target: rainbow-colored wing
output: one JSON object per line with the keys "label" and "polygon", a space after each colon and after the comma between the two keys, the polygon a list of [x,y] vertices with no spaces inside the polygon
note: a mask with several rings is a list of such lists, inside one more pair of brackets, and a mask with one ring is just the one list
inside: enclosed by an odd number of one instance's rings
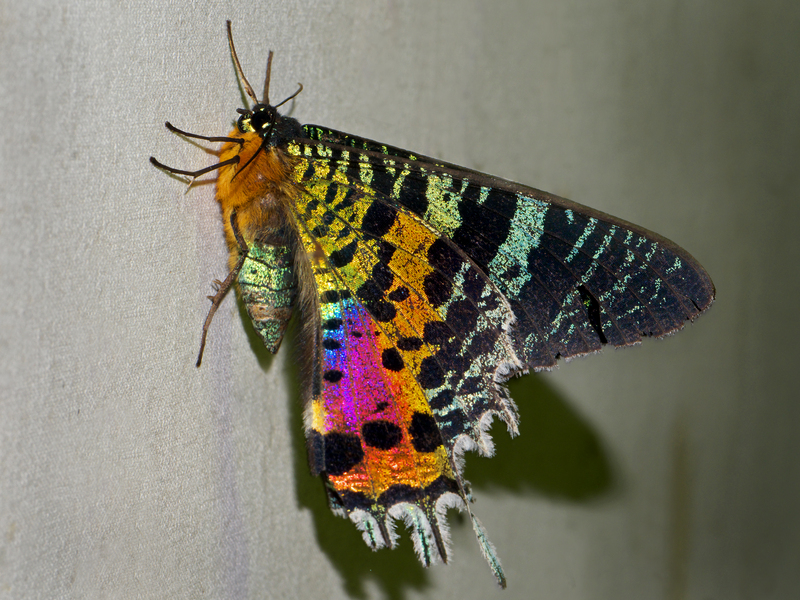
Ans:
{"label": "rainbow-colored wing", "polygon": [[[446,559],[448,538],[444,514],[449,507],[466,507],[467,491],[458,471],[461,452],[476,447],[489,454],[492,446],[484,432],[488,415],[499,415],[516,433],[516,409],[498,382],[498,370],[503,376],[520,367],[508,333],[514,315],[504,297],[489,280],[461,251],[416,215],[387,201],[384,195],[333,170],[325,161],[303,158],[296,163],[294,174],[305,191],[296,198],[293,217],[316,284],[317,339],[306,424],[313,472],[326,476],[331,506],[357,523],[372,548],[395,545],[392,519],[401,519],[410,526],[416,549],[425,565]],[[305,150],[291,145],[288,152]]]}
{"label": "rainbow-colored wing", "polygon": [[[316,286],[312,300],[318,321],[310,325],[315,335],[306,421],[312,469],[326,478],[332,509],[354,521],[372,548],[395,545],[393,519],[403,520],[410,528],[418,554],[425,565],[447,558],[446,508],[469,508],[469,488],[460,473],[464,450],[492,454],[492,443],[485,431],[497,415],[514,435],[517,431],[516,409],[502,384],[516,372],[551,367],[557,359],[595,351],[605,344],[634,344],[643,335],[665,335],[701,313],[713,300],[713,286],[704,271],[686,252],[661,237],[588,208],[534,190],[327,129],[305,125],[308,140],[292,140],[284,151],[295,159],[293,178],[299,185],[291,216],[309,265],[294,265],[298,272],[307,269]],[[482,549],[501,584],[505,582],[500,564],[479,522],[471,517]]]}

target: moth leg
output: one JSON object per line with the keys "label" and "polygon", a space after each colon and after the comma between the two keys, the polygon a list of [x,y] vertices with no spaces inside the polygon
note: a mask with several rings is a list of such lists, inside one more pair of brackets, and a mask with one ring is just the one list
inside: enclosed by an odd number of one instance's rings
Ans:
{"label": "moth leg", "polygon": [[176,127],[169,122],[165,122],[166,128],[172,132],[190,138],[199,139],[212,142],[227,142],[236,143],[243,147],[244,141],[242,138],[237,138],[226,136],[206,136],[185,131]]}
{"label": "moth leg", "polygon": [[216,291],[215,296],[208,296],[212,303],[202,328],[201,344],[197,361],[195,366],[200,367],[205,346],[208,331],[213,317],[225,296],[238,276],[248,254],[249,248],[244,240],[238,227],[236,210],[232,210],[230,220],[233,233],[240,249],[239,257],[234,267],[223,281],[215,280],[213,281]]}
{"label": "moth leg", "polygon": [[[195,171],[178,169],[165,165],[151,156],[150,161],[153,165],[172,174],[189,176],[195,179],[204,174],[221,168],[225,166],[238,163],[239,159],[238,155],[230,159]],[[167,129],[182,136],[212,142],[218,142],[237,143],[241,147],[244,143],[244,139],[224,136],[205,136],[184,131],[174,126],[168,122],[164,122]]]}

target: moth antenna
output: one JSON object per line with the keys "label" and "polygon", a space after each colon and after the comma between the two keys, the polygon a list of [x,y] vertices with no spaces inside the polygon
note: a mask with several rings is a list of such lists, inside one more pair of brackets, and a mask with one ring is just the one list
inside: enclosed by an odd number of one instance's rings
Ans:
{"label": "moth antenna", "polygon": [[268,56],[265,79],[263,91],[263,100],[262,100],[264,104],[270,105],[269,96],[269,88],[271,76],[271,67],[273,56],[273,51],[269,50]]}
{"label": "moth antenna", "polygon": [[273,107],[277,108],[281,106],[289,101],[293,99],[301,93],[303,89],[303,87],[302,83],[298,83],[299,88],[296,92],[278,104]]}
{"label": "moth antenna", "polygon": [[[262,102],[267,105],[271,105],[269,98],[269,90],[271,78],[271,66],[274,53],[270,49],[268,57],[265,80],[264,84],[263,97]],[[299,89],[292,95],[273,107],[277,108],[296,97],[303,89],[303,85],[298,82]]]}
{"label": "moth antenna", "polygon": [[227,28],[227,32],[230,49],[237,73],[238,76],[243,85],[248,96],[258,105],[259,101],[255,94],[253,89],[249,83],[243,72],[237,55],[232,37],[231,20],[226,20]]}

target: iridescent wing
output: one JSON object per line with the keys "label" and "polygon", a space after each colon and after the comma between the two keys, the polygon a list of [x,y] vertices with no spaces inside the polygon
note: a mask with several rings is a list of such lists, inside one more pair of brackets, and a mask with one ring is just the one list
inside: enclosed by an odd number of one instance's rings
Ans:
{"label": "iridescent wing", "polygon": [[[516,433],[516,409],[500,383],[512,371],[520,368],[508,332],[514,317],[506,300],[486,276],[457,247],[412,212],[387,200],[384,195],[331,169],[324,161],[300,159],[294,169],[301,191],[295,199],[292,215],[308,265],[295,264],[296,270],[310,269],[315,286],[312,330],[315,335],[306,420],[312,471],[325,476],[332,508],[355,522],[372,548],[395,545],[393,520],[400,519],[410,527],[416,550],[425,565],[446,559],[448,535],[443,515],[449,507],[466,508],[469,495],[459,469],[462,451],[476,448],[489,455],[492,443],[483,432],[496,414]],[[501,583],[505,580],[490,544],[482,545]],[[433,253],[441,257],[440,266],[429,262]],[[479,522],[472,523],[485,541]]]}
{"label": "iridescent wing", "polygon": [[[305,126],[310,139],[291,141],[285,151],[296,160],[293,177],[300,187],[291,212],[314,284],[314,346],[306,419],[312,469],[326,478],[332,508],[355,522],[372,548],[395,545],[393,518],[407,523],[424,564],[447,559],[446,508],[469,508],[469,489],[460,472],[464,450],[493,453],[487,430],[495,415],[504,420],[513,436],[517,430],[516,410],[503,385],[513,373],[554,366],[556,359],[597,351],[603,344],[628,345],[646,335],[666,335],[698,315],[713,300],[713,286],[704,271],[686,252],[655,234],[592,210],[538,191],[319,127]],[[500,583],[505,583],[500,564],[478,520],[472,519],[481,547]]]}
{"label": "iridescent wing", "polygon": [[362,182],[421,217],[460,248],[488,276],[508,300],[515,315],[515,349],[526,369],[552,368],[558,358],[567,358],[600,350],[603,344],[622,346],[638,343],[643,336],[661,337],[682,328],[684,324],[700,315],[712,303],[715,291],[709,275],[689,253],[658,234],[590,208],[541,191],[329,129],[307,125],[303,129],[317,144],[309,144],[305,151],[331,165],[348,178]]}

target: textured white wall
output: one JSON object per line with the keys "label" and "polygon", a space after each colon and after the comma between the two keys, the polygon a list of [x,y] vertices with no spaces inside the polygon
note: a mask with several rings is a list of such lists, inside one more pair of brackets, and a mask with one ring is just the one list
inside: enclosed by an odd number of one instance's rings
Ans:
{"label": "textured white wall", "polygon": [[0,598],[100,597],[189,598],[493,597],[495,585],[465,522],[453,514],[454,564],[425,571],[416,563],[407,537],[395,552],[370,553],[350,524],[329,514],[320,484],[308,475],[290,344],[272,361],[254,339],[231,296],[216,317],[202,370],[193,367],[210,281],[226,273],[226,257],[211,184],[185,187],[147,164],[151,153],[171,165],[202,166],[212,157],[163,130],[163,120],[207,135],[227,132],[240,100],[224,36],[224,20],[231,18],[243,65],[253,81],[260,81],[268,49],[274,49],[273,97],[293,92],[298,81],[306,86],[293,107],[295,117],[413,149],[557,193],[656,230],[684,246],[708,268],[720,294],[709,314],[675,338],[572,362],[553,373],[518,380],[511,388],[521,407],[523,437],[511,443],[497,426],[498,456],[489,461],[470,456],[466,475],[475,483],[476,508],[499,551],[511,582],[503,598],[790,598],[800,592],[800,466],[800,409],[789,380],[798,334],[798,209],[800,8],[797,3],[543,0],[535,2],[141,2],[121,10],[116,3],[29,0],[0,8],[0,485]]}

